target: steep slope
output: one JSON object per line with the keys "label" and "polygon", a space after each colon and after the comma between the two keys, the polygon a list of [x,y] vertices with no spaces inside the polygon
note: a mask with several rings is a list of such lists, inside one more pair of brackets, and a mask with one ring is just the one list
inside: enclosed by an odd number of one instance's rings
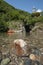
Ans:
{"label": "steep slope", "polygon": [[[20,18],[20,20],[24,17],[29,15],[30,14],[21,10],[17,9],[14,7],[5,2],[6,1],[0,0],[0,20],[8,21],[11,20],[19,20]],[[21,16],[21,14],[22,14],[22,15]]]}
{"label": "steep slope", "polygon": [[[23,22],[26,16],[29,17],[30,16],[30,13],[26,12],[19,9],[16,9],[16,8],[7,3],[4,0],[0,0],[0,31],[6,31],[6,29],[8,29],[9,28],[9,25],[12,28],[13,25],[12,25],[14,23],[15,24],[15,21],[17,21],[17,22],[20,20]],[[12,21],[13,21],[13,22]],[[12,24],[11,23],[12,23]],[[14,26],[15,27],[15,26]]]}

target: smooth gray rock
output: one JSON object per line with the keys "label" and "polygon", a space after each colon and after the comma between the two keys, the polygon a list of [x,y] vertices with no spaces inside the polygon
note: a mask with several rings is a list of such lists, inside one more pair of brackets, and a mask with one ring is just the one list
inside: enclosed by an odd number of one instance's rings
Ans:
{"label": "smooth gray rock", "polygon": [[7,59],[4,59],[1,61],[1,65],[7,65],[10,61],[10,59],[9,58],[5,58]]}

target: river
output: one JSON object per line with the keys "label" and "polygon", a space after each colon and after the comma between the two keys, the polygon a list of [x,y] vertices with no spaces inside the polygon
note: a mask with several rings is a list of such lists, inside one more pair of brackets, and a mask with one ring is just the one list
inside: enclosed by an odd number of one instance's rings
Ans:
{"label": "river", "polygon": [[[29,40],[30,40],[30,35],[28,33],[27,35],[25,31],[21,31],[23,32],[11,33],[0,33],[0,46],[6,44],[7,43],[11,43],[16,39],[22,39],[28,43],[29,43],[30,47],[31,45],[34,46],[36,45],[32,44],[31,44]],[[39,51],[37,52],[37,49],[36,51],[37,53],[40,53]],[[39,55],[40,55],[41,54],[39,54]],[[27,63],[27,65],[28,65],[28,64]]]}

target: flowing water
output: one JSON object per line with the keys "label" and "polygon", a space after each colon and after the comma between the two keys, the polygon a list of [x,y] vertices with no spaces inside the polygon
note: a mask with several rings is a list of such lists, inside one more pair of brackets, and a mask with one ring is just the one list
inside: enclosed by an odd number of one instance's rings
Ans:
{"label": "flowing water", "polygon": [[0,44],[2,41],[1,40],[6,41],[6,40],[11,41],[13,41],[15,39],[24,39],[25,37],[25,33],[19,32],[15,33],[0,33],[0,40]]}

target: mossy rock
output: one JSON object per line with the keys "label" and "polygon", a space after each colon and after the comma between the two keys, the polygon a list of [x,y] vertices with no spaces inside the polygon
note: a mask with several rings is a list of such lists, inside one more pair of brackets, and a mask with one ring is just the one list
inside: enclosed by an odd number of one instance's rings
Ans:
{"label": "mossy rock", "polygon": [[4,59],[3,59],[1,63],[1,65],[7,65],[10,61],[10,59],[8,58]]}

